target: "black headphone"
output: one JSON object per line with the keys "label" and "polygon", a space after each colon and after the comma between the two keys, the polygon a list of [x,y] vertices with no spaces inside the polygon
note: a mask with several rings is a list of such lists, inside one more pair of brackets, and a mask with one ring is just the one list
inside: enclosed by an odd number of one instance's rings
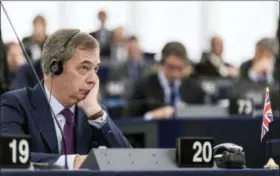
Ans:
{"label": "black headphone", "polygon": [[63,71],[63,66],[62,62],[57,60],[58,59],[54,59],[51,61],[50,68],[50,72],[54,75],[60,75]]}
{"label": "black headphone", "polygon": [[[63,71],[63,65],[62,61],[56,58],[52,59],[52,60],[49,67],[50,71],[53,75],[60,75]],[[67,41],[68,42],[65,42],[64,46],[61,50],[61,52],[62,54],[65,50],[68,44],[76,34],[78,34],[80,31],[79,30],[75,32]]]}

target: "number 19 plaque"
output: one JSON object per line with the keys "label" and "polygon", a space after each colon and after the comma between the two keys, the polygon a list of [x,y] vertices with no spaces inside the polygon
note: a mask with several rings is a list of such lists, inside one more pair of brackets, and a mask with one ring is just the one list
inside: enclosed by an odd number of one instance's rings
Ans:
{"label": "number 19 plaque", "polygon": [[29,136],[21,135],[9,135],[11,134],[5,135],[1,134],[0,139],[0,168],[28,168],[30,165],[30,149],[29,142],[30,138]]}

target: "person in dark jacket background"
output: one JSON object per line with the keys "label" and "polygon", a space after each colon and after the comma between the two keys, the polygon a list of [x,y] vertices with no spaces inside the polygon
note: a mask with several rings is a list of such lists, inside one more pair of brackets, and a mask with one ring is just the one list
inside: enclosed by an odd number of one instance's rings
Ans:
{"label": "person in dark jacket background", "polygon": [[253,83],[264,84],[264,85],[277,83],[279,79],[279,60],[275,58],[279,51],[279,45],[277,40],[273,38],[265,37],[264,37],[256,43],[255,55],[254,55],[253,59],[248,60],[243,63],[240,67],[240,79],[248,81]]}

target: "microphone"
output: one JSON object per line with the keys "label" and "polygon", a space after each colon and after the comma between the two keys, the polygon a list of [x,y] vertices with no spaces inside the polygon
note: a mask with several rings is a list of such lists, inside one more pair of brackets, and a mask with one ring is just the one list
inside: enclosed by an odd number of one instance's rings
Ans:
{"label": "microphone", "polygon": [[[34,75],[35,75],[36,81],[37,81],[40,88],[43,93],[48,105],[48,107],[51,111],[52,115],[55,116],[54,110],[52,108],[48,100],[46,93],[42,84],[37,73],[36,72],[31,60],[30,59],[27,54],[26,50],[24,49],[23,45],[18,36],[17,32],[16,32],[7,12],[1,0],[0,3],[9,22],[15,34],[20,46],[27,61],[31,68]],[[55,122],[59,128],[60,134],[61,132],[63,143],[63,147],[62,145],[64,151],[67,151],[65,140],[63,133],[63,132],[59,123],[56,117],[55,119],[54,117],[55,121]],[[42,168],[57,168],[57,166],[53,164],[49,165],[46,166],[45,164],[37,163],[38,167],[40,168],[40,166],[44,165],[44,167],[41,167]],[[67,156],[66,152],[64,152],[65,158],[64,169],[68,169],[68,165]],[[33,163],[33,166],[36,167],[36,163]]]}

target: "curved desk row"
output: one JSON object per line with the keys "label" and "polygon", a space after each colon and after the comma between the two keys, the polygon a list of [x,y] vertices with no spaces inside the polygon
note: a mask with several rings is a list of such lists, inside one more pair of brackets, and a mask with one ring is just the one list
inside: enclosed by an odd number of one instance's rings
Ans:
{"label": "curved desk row", "polygon": [[85,171],[87,170],[81,171],[83,170],[77,171],[50,171],[45,170],[39,171],[17,170],[1,170],[1,173],[0,171],[1,176],[38,176],[36,175],[45,176],[62,176],[60,175],[67,176],[181,176],[185,175],[190,176],[278,176],[280,175],[280,171],[278,170],[266,170],[260,169],[228,170],[223,169],[219,170],[209,169],[207,170],[196,170],[174,171],[117,171],[119,172],[111,171]]}
{"label": "curved desk row", "polygon": [[128,138],[134,147],[145,148],[175,148],[176,138],[182,136],[214,137],[214,141],[215,145],[227,142],[231,142],[243,147],[246,154],[246,166],[252,168],[262,168],[268,160],[268,156],[273,155],[276,162],[280,165],[280,141],[279,143],[280,135],[280,119],[275,120],[274,122],[270,124],[270,132],[266,135],[264,141],[270,135],[274,142],[273,145],[268,145],[260,141],[262,119],[243,118],[237,117],[235,118],[197,118],[177,119],[153,121],[146,121],[138,119],[116,121],[119,127]]}

